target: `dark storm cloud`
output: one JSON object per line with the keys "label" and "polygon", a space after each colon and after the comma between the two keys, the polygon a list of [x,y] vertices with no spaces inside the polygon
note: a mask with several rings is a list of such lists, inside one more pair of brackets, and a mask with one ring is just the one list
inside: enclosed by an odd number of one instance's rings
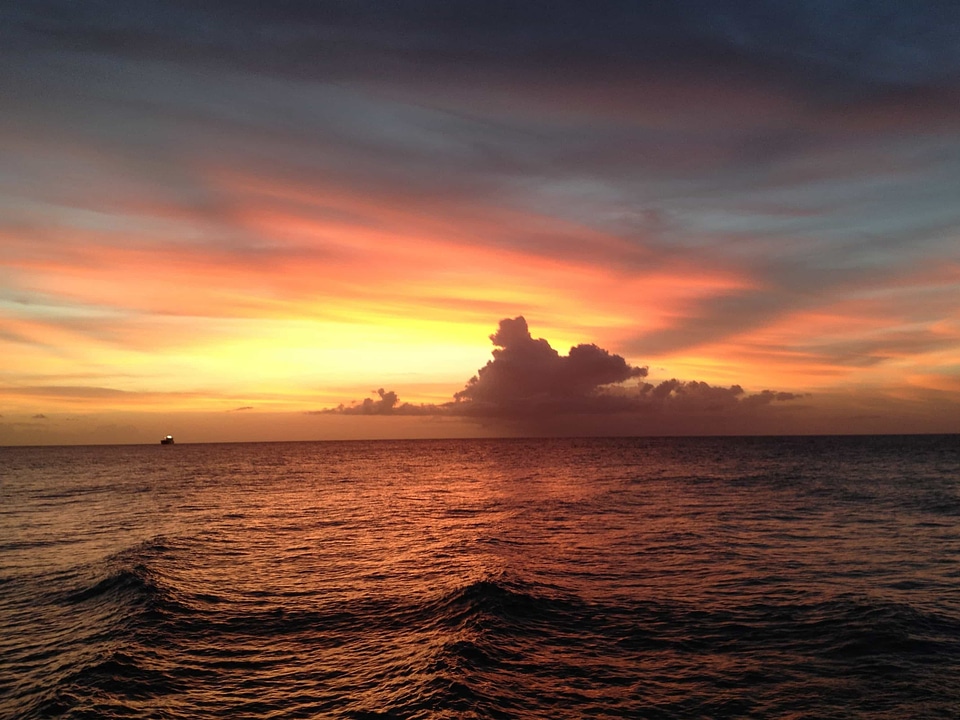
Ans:
{"label": "dark storm cloud", "polygon": [[[799,399],[798,394],[768,390],[749,395],[739,384],[725,388],[698,381],[668,380],[655,385],[640,380],[648,375],[648,368],[629,365],[622,357],[591,344],[579,344],[562,357],[544,338],[533,338],[523,316],[501,320],[497,332],[489,337],[495,346],[493,357],[450,402],[439,405],[400,403],[396,392],[378,389],[379,401],[368,398],[359,403],[318,411],[323,414],[361,415],[442,415],[521,423],[528,431],[535,431],[541,421],[552,422],[561,417],[613,417],[619,425],[604,425],[605,432],[638,429],[637,419],[654,420],[665,415],[674,418],[708,416],[721,419],[746,414],[773,403]],[[564,432],[577,432],[575,424],[563,427]],[[640,381],[634,387],[625,384],[632,380]]]}

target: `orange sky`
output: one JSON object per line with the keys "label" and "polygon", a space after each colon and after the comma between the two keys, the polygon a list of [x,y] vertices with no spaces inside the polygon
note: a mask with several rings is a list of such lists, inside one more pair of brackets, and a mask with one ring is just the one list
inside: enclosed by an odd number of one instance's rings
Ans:
{"label": "orange sky", "polygon": [[[844,96],[816,82],[822,69],[798,63],[771,80],[766,59],[777,50],[759,37],[735,69],[703,63],[682,20],[664,27],[679,55],[669,63],[627,50],[615,74],[574,21],[554,27],[542,18],[517,19],[527,48],[553,33],[567,33],[574,49],[568,78],[496,53],[461,56],[445,44],[430,72],[390,44],[297,62],[256,32],[242,53],[211,24],[209,47],[163,27],[141,27],[132,16],[109,31],[136,38],[149,30],[156,49],[140,51],[136,43],[96,44],[96,18],[46,18],[63,32],[42,32],[14,11],[8,24],[4,62],[19,74],[0,77],[6,103],[0,134],[0,444],[152,442],[170,431],[183,441],[463,436],[529,433],[960,432],[960,137],[955,87],[923,79],[923,102],[897,92],[916,80],[866,78],[859,66],[829,66]],[[520,316],[563,357],[576,344],[593,344],[649,371],[613,392],[637,392],[672,379],[743,389],[741,401],[767,389],[793,398],[768,404],[751,400],[686,421],[679,398],[661,420],[573,415],[540,424],[422,408],[443,406],[488,362],[499,321]],[[365,416],[316,412],[361,401],[380,387],[393,391],[420,414]],[[367,38],[364,18],[330,28],[318,17],[313,30]],[[481,44],[467,22],[445,30]],[[235,32],[254,32],[240,13]],[[281,15],[266,21],[294,32]]]}

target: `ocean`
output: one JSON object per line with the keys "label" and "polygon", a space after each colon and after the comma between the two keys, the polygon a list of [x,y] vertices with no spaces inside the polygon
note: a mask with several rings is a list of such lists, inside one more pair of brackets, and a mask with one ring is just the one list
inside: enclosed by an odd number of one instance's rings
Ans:
{"label": "ocean", "polygon": [[953,436],[388,441],[150,446],[0,448],[0,718],[957,718],[960,714],[960,437]]}

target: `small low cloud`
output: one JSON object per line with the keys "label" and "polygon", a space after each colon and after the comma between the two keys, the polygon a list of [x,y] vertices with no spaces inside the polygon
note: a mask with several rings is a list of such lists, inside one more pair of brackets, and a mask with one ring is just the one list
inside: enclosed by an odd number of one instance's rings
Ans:
{"label": "small low cloud", "polygon": [[770,390],[764,390],[759,393],[745,397],[742,401],[748,405],[768,405],[775,402],[782,402],[799,399],[805,396],[801,394],[786,392],[777,392]]}
{"label": "small low cloud", "polygon": [[47,416],[43,414],[36,414],[32,416],[33,419],[38,420],[46,420]]}
{"label": "small low cloud", "polygon": [[749,394],[739,385],[721,387],[698,381],[665,380],[657,384],[645,382],[649,368],[630,364],[622,357],[592,344],[576,344],[566,356],[553,349],[545,338],[533,338],[524,317],[501,320],[497,331],[489,337],[494,344],[493,357],[449,402],[440,404],[419,404],[401,403],[397,393],[380,388],[374,392],[377,397],[311,413],[376,416],[445,416],[522,422],[529,427],[541,420],[553,420],[567,416],[606,416],[623,418],[623,428],[636,427],[636,420],[683,416],[724,418],[749,414],[769,405],[799,399],[799,394],[769,390]]}
{"label": "small low cloud", "polygon": [[355,402],[348,405],[341,404],[337,407],[308,413],[309,414],[332,414],[373,416],[394,415],[422,415],[441,414],[443,406],[429,405],[413,405],[409,403],[400,404],[397,392],[380,389],[371,392],[377,395],[379,399],[366,398],[361,402]]}
{"label": "small low cloud", "polygon": [[254,409],[254,406],[241,406],[243,407],[238,407],[233,410],[233,412],[240,412],[252,410]]}
{"label": "small low cloud", "polygon": [[794,393],[765,390],[755,394],[747,394],[739,384],[726,387],[712,386],[707,383],[698,381],[681,381],[672,378],[657,385],[643,384],[640,389],[641,402],[654,405],[667,403],[700,411],[720,411],[734,406],[753,407],[768,405],[772,403],[797,399],[803,396]]}
{"label": "small low cloud", "polygon": [[374,391],[378,396],[379,400],[374,400],[370,398],[365,398],[362,402],[348,406],[341,405],[330,411],[341,414],[350,415],[384,415],[393,414],[399,399],[396,393],[392,391],[387,392],[382,388]]}

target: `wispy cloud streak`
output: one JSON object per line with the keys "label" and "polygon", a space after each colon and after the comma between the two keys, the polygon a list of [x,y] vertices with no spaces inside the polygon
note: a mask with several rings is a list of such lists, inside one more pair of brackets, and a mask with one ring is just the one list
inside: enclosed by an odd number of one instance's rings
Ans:
{"label": "wispy cloud streak", "polygon": [[[545,360],[528,396],[497,394],[517,381],[494,360],[450,402],[478,417],[543,408],[637,407],[781,407],[732,390],[741,383],[840,398],[855,387],[892,402],[921,402],[938,392],[937,409],[960,401],[951,379],[960,367],[960,205],[955,201],[960,172],[960,5],[940,2],[733,2],[554,2],[423,0],[270,3],[29,0],[0,6],[0,304],[0,384],[26,420],[35,387],[63,388],[69,376],[90,377],[91,388],[62,401],[101,409],[135,397],[167,397],[184,409],[207,394],[234,408],[255,400],[258,413],[271,396],[299,411],[385,386],[411,402],[377,395],[355,406],[356,417],[420,412],[484,358],[483,336],[494,318],[523,313],[560,347],[590,337],[598,346]],[[613,357],[642,357],[650,375],[570,390],[583,366],[614,378]]]}

